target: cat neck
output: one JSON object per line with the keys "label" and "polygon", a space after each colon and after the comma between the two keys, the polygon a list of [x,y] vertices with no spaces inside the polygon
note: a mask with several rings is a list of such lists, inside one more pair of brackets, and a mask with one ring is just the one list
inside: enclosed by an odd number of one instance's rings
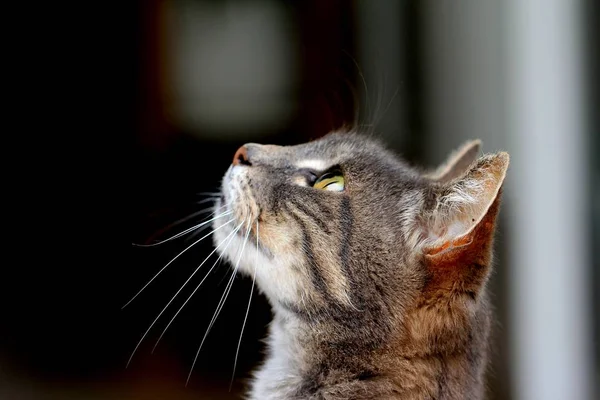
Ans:
{"label": "cat neck", "polygon": [[441,399],[478,399],[483,397],[483,372],[486,361],[485,348],[480,344],[486,341],[486,337],[467,337],[452,343],[448,341],[436,348],[425,349],[418,343],[407,341],[407,335],[399,331],[389,337],[389,341],[376,348],[369,343],[360,350],[355,343],[350,349],[348,343],[332,343],[315,328],[281,307],[274,307],[274,319],[270,327],[266,362],[256,372],[249,399],[302,399],[325,394],[332,399],[366,398],[389,399],[420,399],[424,398]]}

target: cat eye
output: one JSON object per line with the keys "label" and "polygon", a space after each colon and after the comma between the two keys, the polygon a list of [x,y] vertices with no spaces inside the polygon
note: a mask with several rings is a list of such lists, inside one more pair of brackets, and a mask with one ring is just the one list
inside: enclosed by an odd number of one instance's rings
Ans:
{"label": "cat eye", "polygon": [[342,174],[339,170],[335,170],[324,174],[316,180],[312,187],[325,190],[332,191],[343,191],[345,187],[345,183],[344,178]]}

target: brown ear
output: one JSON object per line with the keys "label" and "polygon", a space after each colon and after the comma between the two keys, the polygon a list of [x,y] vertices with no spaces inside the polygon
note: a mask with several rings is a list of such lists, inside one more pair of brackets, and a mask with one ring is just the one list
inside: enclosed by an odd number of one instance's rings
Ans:
{"label": "brown ear", "polygon": [[487,278],[492,254],[492,245],[495,228],[496,216],[499,209],[501,190],[509,163],[509,154],[501,152],[496,154],[484,156],[478,159],[462,177],[438,188],[433,207],[427,215],[424,221],[427,237],[422,247],[426,263],[431,274],[430,287],[460,290],[475,297]]}
{"label": "brown ear", "polygon": [[481,141],[477,139],[466,142],[459,148],[450,154],[445,162],[437,168],[437,170],[426,176],[431,179],[441,183],[447,183],[465,173],[469,167],[476,159],[481,147]]}

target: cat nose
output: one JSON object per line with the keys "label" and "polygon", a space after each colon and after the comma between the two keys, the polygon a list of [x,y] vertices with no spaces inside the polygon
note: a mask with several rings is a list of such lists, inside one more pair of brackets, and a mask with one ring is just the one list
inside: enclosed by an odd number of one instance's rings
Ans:
{"label": "cat nose", "polygon": [[252,165],[248,156],[248,151],[245,145],[242,145],[236,152],[234,156],[232,164],[235,166],[238,165],[243,165],[250,166]]}

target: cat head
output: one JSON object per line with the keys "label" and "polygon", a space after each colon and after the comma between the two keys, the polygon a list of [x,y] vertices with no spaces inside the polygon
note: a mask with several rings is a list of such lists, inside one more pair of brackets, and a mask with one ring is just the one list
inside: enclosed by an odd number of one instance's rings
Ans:
{"label": "cat head", "polygon": [[294,146],[247,144],[239,149],[223,179],[221,196],[216,205],[217,210],[233,212],[233,222],[224,225],[225,217],[215,221],[215,244],[237,271],[255,277],[259,289],[266,294],[275,309],[310,319],[344,319],[351,315],[398,318],[416,301],[426,301],[444,293],[454,293],[465,302],[476,301],[487,279],[493,233],[499,195],[508,165],[508,154],[500,153],[478,157],[479,141],[467,143],[434,172],[425,172],[411,167],[375,140],[353,133],[332,133],[318,140]]}

